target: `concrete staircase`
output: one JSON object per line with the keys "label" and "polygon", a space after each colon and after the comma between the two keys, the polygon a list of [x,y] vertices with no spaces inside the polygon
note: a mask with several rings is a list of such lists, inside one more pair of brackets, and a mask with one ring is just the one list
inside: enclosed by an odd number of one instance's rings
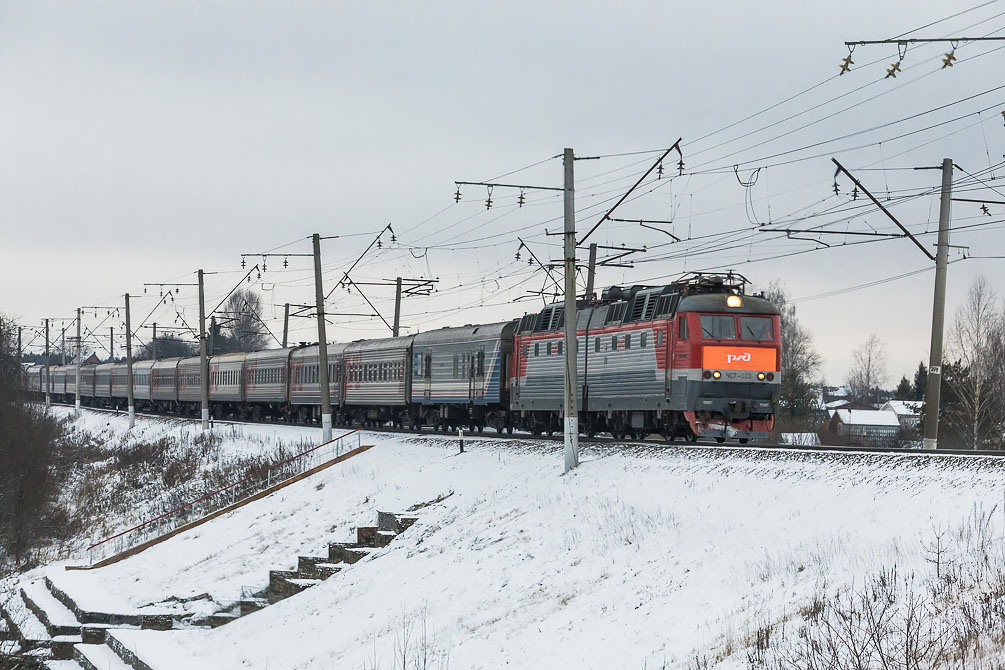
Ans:
{"label": "concrete staircase", "polygon": [[299,556],[295,570],[270,570],[268,586],[260,590],[242,589],[241,599],[233,606],[197,622],[181,611],[171,614],[119,614],[84,610],[48,577],[22,585],[19,592],[0,607],[0,644],[9,653],[32,657],[45,663],[50,670],[151,670],[119,637],[139,629],[171,630],[176,622],[189,626],[220,626],[299,593],[344,570],[388,544],[418,520],[412,513],[378,512],[378,526],[356,528],[356,542],[330,543],[327,557]]}
{"label": "concrete staircase", "polygon": [[356,542],[341,542],[329,544],[327,556],[298,556],[296,570],[270,570],[268,586],[259,592],[243,594],[236,610],[228,613],[233,619],[250,614],[292,596],[316,585],[368,556],[373,552],[390,544],[392,540],[416,522],[417,517],[409,513],[378,512],[378,526],[358,527],[356,531]]}
{"label": "concrete staircase", "polygon": [[[0,605],[0,643],[10,645],[7,652],[29,656],[45,661],[52,670],[75,670],[80,667],[91,667],[77,659],[79,648],[89,649],[106,646],[111,631],[115,629],[143,629],[166,630],[173,626],[172,615],[154,614],[150,615],[89,612],[80,607],[47,577],[21,585],[17,593]],[[100,663],[102,670],[118,666]]]}

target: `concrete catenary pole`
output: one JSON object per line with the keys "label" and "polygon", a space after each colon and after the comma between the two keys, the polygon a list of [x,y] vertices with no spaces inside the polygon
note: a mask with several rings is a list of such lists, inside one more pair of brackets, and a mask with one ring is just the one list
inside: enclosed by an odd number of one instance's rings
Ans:
{"label": "concrete catenary pole", "polygon": [[951,158],[944,158],[942,166],[942,183],[934,296],[930,357],[925,398],[925,418],[923,447],[927,450],[937,449],[941,383],[941,372],[943,353],[943,342],[946,284],[951,222],[951,205],[953,162]]}
{"label": "concrete catenary pole", "polygon": [[590,299],[594,292],[597,249],[597,243],[591,243],[589,249],[589,256],[587,282],[585,293],[585,298]]}
{"label": "concrete catenary pole", "polygon": [[217,331],[217,324],[215,316],[210,316],[210,326],[208,336],[208,355],[211,357],[215,355],[215,335]]}
{"label": "concrete catenary pole", "polygon": [[393,325],[392,334],[395,338],[399,336],[401,307],[402,287],[402,279],[400,276],[396,278],[396,288],[395,307]]}
{"label": "concrete catenary pole", "polygon": [[576,344],[577,322],[576,299],[577,293],[575,281],[576,261],[576,240],[574,198],[574,154],[572,148],[565,148],[563,156],[564,168],[564,259],[565,281],[565,307],[564,311],[565,327],[564,458],[564,469],[566,473],[579,465],[578,446],[577,348]]}
{"label": "concrete catenary pole", "polygon": [[49,320],[48,317],[45,321],[45,403],[47,407],[51,405],[50,392],[51,383],[50,374],[50,366],[49,335]]}
{"label": "concrete catenary pole", "polygon": [[205,312],[204,281],[203,269],[199,269],[198,276],[199,310],[200,332],[200,375],[202,431],[207,431],[209,427],[209,388]]}
{"label": "concrete catenary pole", "polygon": [[286,348],[288,346],[289,316],[290,304],[286,302],[284,309],[284,323],[282,343],[282,348]]}
{"label": "concrete catenary pole", "polygon": [[135,404],[134,399],[133,366],[131,343],[130,297],[127,292],[125,295],[125,332],[127,371],[127,395],[128,425],[130,429],[134,427],[135,421]]}
{"label": "concrete catenary pole", "polygon": [[110,362],[114,362],[114,327],[110,326],[109,328],[110,332],[110,345],[109,349],[110,357]]}
{"label": "concrete catenary pole", "polygon": [[64,325],[61,330],[61,365],[64,366],[66,365],[66,352],[65,331],[66,329]]}
{"label": "concrete catenary pole", "polygon": [[157,323],[155,320],[154,324],[154,339],[150,340],[150,360],[155,361],[157,360]]}
{"label": "concrete catenary pole", "polygon": [[329,442],[332,438],[332,414],[328,370],[328,357],[326,337],[326,327],[324,311],[324,297],[322,281],[320,242],[320,235],[316,233],[313,236],[313,243],[315,278],[318,340],[319,346],[319,377],[321,397],[321,415],[323,434],[323,442]]}
{"label": "concrete catenary pole", "polygon": [[76,311],[76,328],[77,332],[76,339],[76,354],[75,373],[76,377],[75,394],[75,411],[79,416],[81,412],[81,403],[80,399],[81,379],[82,349],[81,334],[82,330],[81,319],[81,309],[78,307]]}

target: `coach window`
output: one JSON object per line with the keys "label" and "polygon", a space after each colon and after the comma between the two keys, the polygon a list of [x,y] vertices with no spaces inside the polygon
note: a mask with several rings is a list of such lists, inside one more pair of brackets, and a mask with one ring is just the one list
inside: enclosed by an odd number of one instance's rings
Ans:
{"label": "coach window", "polygon": [[700,318],[703,337],[707,339],[736,339],[735,324],[734,319],[732,315],[715,315],[703,314]]}
{"label": "coach window", "polygon": [[551,354],[552,356],[552,343],[550,340],[547,344],[546,349],[546,355],[550,356]]}
{"label": "coach window", "polygon": [[563,341],[559,340],[557,344],[557,354],[562,356],[563,352]]}
{"label": "coach window", "polygon": [[453,358],[453,377],[454,379],[458,378],[459,372],[459,357],[455,354]]}
{"label": "coach window", "polygon": [[747,340],[773,340],[773,335],[772,322],[770,317],[762,317],[742,316],[740,320],[741,330],[742,333],[741,338]]}
{"label": "coach window", "polygon": [[611,351],[616,351],[618,347],[617,344],[618,340],[618,336],[617,335],[613,335],[611,336],[610,347]]}
{"label": "coach window", "polygon": [[539,356],[539,342],[535,342],[534,345],[534,355],[535,357]]}
{"label": "coach window", "polygon": [[477,355],[477,377],[485,377],[485,352],[482,350],[480,350]]}
{"label": "coach window", "polygon": [[648,333],[644,332],[640,334],[640,348],[646,348],[647,344],[647,334]]}
{"label": "coach window", "polygon": [[625,343],[624,347],[627,351],[627,349],[631,349],[631,343],[632,337],[631,333],[625,335]]}

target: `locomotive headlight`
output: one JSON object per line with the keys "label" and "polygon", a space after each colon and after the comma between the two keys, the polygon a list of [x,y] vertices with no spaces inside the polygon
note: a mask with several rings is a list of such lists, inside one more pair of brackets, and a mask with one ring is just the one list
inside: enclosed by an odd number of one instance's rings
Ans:
{"label": "locomotive headlight", "polygon": [[727,307],[736,308],[742,307],[743,303],[741,296],[737,295],[729,295],[726,299],[726,303]]}
{"label": "locomotive headlight", "polygon": [[757,379],[763,381],[765,378],[765,373],[761,372],[760,372],[758,373],[757,374]]}
{"label": "locomotive headlight", "polygon": [[712,373],[712,377],[716,379],[719,379],[721,376],[721,372],[719,371],[713,371]]}

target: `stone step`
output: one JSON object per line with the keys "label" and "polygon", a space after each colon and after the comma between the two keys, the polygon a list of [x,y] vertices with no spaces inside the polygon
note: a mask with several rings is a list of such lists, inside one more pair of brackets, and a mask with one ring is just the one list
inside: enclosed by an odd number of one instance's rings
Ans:
{"label": "stone step", "polygon": [[357,543],[348,543],[338,542],[329,544],[329,562],[336,564],[341,563],[348,564],[352,564],[367,556],[376,549],[372,547],[361,546]]}
{"label": "stone step", "polygon": [[408,513],[394,512],[378,512],[378,529],[384,531],[390,531],[399,534],[412,525],[418,520],[417,516]]}
{"label": "stone step", "polygon": [[267,600],[270,605],[303,591],[315,585],[321,581],[320,579],[304,578],[298,577],[298,573],[293,571],[282,571],[272,570],[270,574]]}
{"label": "stone step", "polygon": [[[151,670],[150,666],[143,662],[131,648],[120,640],[118,636],[121,633],[127,636],[132,631],[119,631],[111,630],[107,632],[106,641],[106,646],[110,648],[119,659],[129,667],[135,670]],[[135,643],[131,646],[135,647]]]}
{"label": "stone step", "polygon": [[82,624],[100,624],[117,627],[137,627],[158,630],[170,630],[173,626],[173,615],[167,612],[159,613],[135,613],[125,614],[110,612],[97,612],[87,611],[77,605],[75,601],[63,590],[54,583],[48,574],[45,578],[45,585],[54,598],[65,606],[76,618]]}
{"label": "stone step", "polygon": [[382,548],[388,546],[390,543],[398,534],[393,531],[386,531],[382,530],[377,532],[375,543],[376,548]]}
{"label": "stone step", "polygon": [[71,660],[73,657],[73,649],[76,644],[82,643],[82,636],[78,634],[76,635],[58,635],[53,637],[50,644],[53,659],[60,660]]}
{"label": "stone step", "polygon": [[73,613],[62,602],[55,598],[43,582],[33,582],[22,587],[21,593],[27,605],[45,626],[50,636],[73,635],[80,633],[81,624]]}
{"label": "stone step", "polygon": [[210,615],[208,619],[208,622],[211,628],[215,628],[231,622],[239,618],[243,615],[238,612],[217,612]]}
{"label": "stone step", "polygon": [[375,547],[376,538],[378,530],[378,527],[375,526],[371,527],[357,527],[357,544],[362,547]]}
{"label": "stone step", "polygon": [[45,662],[45,668],[48,670],[82,670],[82,666],[75,660],[57,660],[53,659]]}
{"label": "stone step", "polygon": [[299,556],[298,563],[297,576],[301,578],[311,578],[324,580],[340,571],[342,566],[338,564],[331,563],[329,557],[319,557]]}
{"label": "stone step", "polygon": [[269,603],[267,598],[249,598],[240,600],[240,615],[243,617],[265,608]]}
{"label": "stone step", "polygon": [[51,638],[44,624],[27,605],[21,593],[10,598],[3,606],[3,615],[15,639],[19,642],[23,651],[51,646]]}
{"label": "stone step", "polygon": [[128,664],[106,644],[79,644],[74,647],[74,660],[85,670],[136,670]]}
{"label": "stone step", "polygon": [[375,548],[369,547],[346,547],[343,551],[343,562],[351,565],[368,556],[375,551]]}

